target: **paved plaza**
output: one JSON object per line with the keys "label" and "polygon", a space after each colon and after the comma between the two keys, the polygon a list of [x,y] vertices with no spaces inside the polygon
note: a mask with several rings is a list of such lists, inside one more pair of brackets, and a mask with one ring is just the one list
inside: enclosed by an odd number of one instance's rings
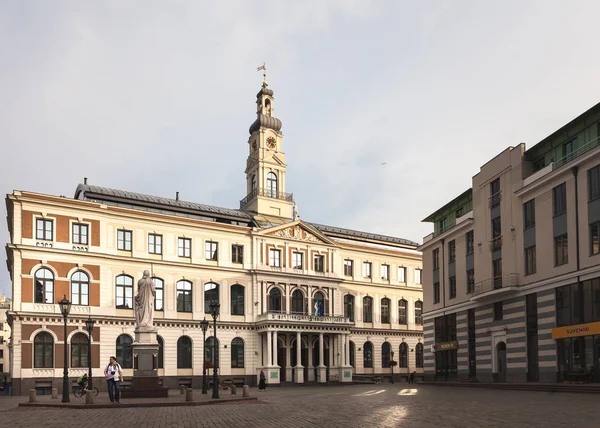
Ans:
{"label": "paved plaza", "polygon": [[402,384],[356,385],[328,387],[293,387],[271,388],[262,393],[253,387],[252,392],[259,400],[240,403],[227,403],[215,405],[187,407],[118,408],[112,409],[72,409],[14,408],[18,403],[27,401],[26,397],[0,397],[0,425],[13,428],[38,426],[51,427],[74,427],[87,426],[112,428],[123,427],[275,427],[279,428],[306,427],[480,427],[600,427],[600,396],[596,394],[578,394],[495,390],[489,389],[440,387],[428,385],[410,385]]}

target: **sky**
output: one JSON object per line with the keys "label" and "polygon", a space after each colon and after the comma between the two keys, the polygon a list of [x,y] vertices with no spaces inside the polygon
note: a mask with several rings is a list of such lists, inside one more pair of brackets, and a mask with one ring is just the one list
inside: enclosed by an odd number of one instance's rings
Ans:
{"label": "sky", "polygon": [[[302,220],[400,237],[419,242],[434,228],[421,220],[471,186],[471,179],[485,162],[508,147],[524,142],[530,147],[599,101],[600,58],[598,54],[600,1],[394,1],[312,0],[262,1],[44,1],[0,0],[0,195],[22,190],[71,197],[85,176],[90,184],[174,198],[176,190],[184,200],[237,209],[246,192],[244,168],[248,150],[248,128],[255,119],[255,98],[263,78],[257,67],[266,61],[269,87],[275,91],[274,113],[283,123],[283,147],[287,162],[287,192],[293,192]],[[0,293],[11,294],[11,285],[5,263],[0,263]],[[5,220],[0,225],[0,245],[10,240]],[[5,203],[1,203],[0,216],[6,218]]]}

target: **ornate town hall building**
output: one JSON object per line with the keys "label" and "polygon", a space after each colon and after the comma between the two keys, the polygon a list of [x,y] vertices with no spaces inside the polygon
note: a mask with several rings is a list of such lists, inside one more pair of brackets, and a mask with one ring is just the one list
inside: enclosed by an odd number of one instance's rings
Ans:
{"label": "ornate town hall building", "polygon": [[[165,387],[200,386],[204,360],[217,367],[221,379],[254,385],[262,369],[269,384],[317,382],[348,382],[361,376],[386,377],[391,373],[390,361],[398,362],[393,371],[397,377],[423,372],[421,257],[414,241],[306,222],[298,218],[292,193],[286,193],[286,166],[280,120],[273,116],[273,91],[264,83],[257,95],[257,118],[249,129],[245,195],[236,210],[100,187],[83,183],[78,186],[72,199],[16,190],[6,198],[11,241],[7,246],[7,261],[13,284],[13,306],[7,317],[13,332],[10,338],[11,372],[14,394],[23,394],[33,387],[41,394],[61,385],[64,349],[67,345],[71,380],[86,372],[90,356],[95,377],[101,374],[110,356],[115,354],[129,378],[135,359],[132,349],[134,323],[133,302],[137,282],[144,270],[150,270],[156,289],[154,320],[159,342],[158,373]],[[210,319],[209,302],[220,302],[216,339],[209,330],[204,344],[200,321]],[[63,334],[63,320],[57,302],[66,296],[73,304],[68,320],[67,338]],[[88,356],[88,337],[84,325],[89,316],[96,321]]]}

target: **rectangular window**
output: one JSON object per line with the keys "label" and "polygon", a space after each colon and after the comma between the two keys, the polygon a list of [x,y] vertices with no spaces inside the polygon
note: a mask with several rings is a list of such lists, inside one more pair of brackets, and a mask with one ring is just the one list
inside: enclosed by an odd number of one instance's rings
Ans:
{"label": "rectangular window", "polygon": [[559,266],[568,263],[568,238],[567,234],[565,234],[554,238],[555,246],[555,266]]}
{"label": "rectangular window", "polygon": [[494,303],[493,311],[494,317],[494,321],[498,321],[503,319],[503,303],[504,302],[500,301]]}
{"label": "rectangular window", "polygon": [[447,218],[444,218],[439,221],[439,232],[442,233],[446,231],[447,227]]}
{"label": "rectangular window", "polygon": [[132,249],[132,231],[128,230],[118,230],[117,235],[117,246],[118,250],[127,251],[131,251]]}
{"label": "rectangular window", "polygon": [[316,254],[313,259],[314,263],[314,271],[317,272],[324,272],[324,264],[325,256],[323,255]]}
{"label": "rectangular window", "polygon": [[535,226],[535,199],[532,199],[524,204],[523,206],[524,220],[524,229],[527,229]]}
{"label": "rectangular window", "polygon": [[502,235],[501,224],[501,219],[502,218],[498,217],[492,220],[492,239],[496,239],[500,237]]}
{"label": "rectangular window", "polygon": [[371,266],[372,266],[370,262],[363,262],[363,277],[367,278],[371,278]]}
{"label": "rectangular window", "polygon": [[495,289],[503,287],[502,286],[502,259],[500,258],[501,259],[493,260],[493,275],[494,287]]}
{"label": "rectangular window", "polygon": [[400,266],[398,268],[398,281],[402,283],[406,283],[406,267]]}
{"label": "rectangular window", "polygon": [[456,247],[455,240],[453,240],[448,243],[448,248],[449,258],[448,263],[452,263],[455,262],[456,256]]}
{"label": "rectangular window", "polygon": [[148,253],[151,254],[158,254],[158,255],[162,254],[162,235],[156,234],[148,234]]}
{"label": "rectangular window", "polygon": [[72,223],[72,240],[73,244],[84,245],[88,245],[88,224]]}
{"label": "rectangular window", "polygon": [[500,205],[500,180],[499,178],[490,183],[491,207],[492,208]]}
{"label": "rectangular window", "polygon": [[467,294],[471,294],[474,292],[475,280],[474,273],[474,269],[472,269],[467,271]]}
{"label": "rectangular window", "polygon": [[347,276],[353,276],[353,260],[347,259],[345,259],[344,262],[344,275]]}
{"label": "rectangular window", "polygon": [[466,254],[468,255],[474,253],[474,233],[473,231],[469,231],[466,235]]}
{"label": "rectangular window", "polygon": [[383,264],[381,266],[381,279],[385,280],[389,280],[389,265]]}
{"label": "rectangular window", "polygon": [[275,267],[281,267],[281,250],[275,249],[269,249],[269,265]]}
{"label": "rectangular window", "polygon": [[38,218],[36,222],[36,239],[40,240],[53,241],[53,220],[41,219]]}
{"label": "rectangular window", "polygon": [[191,258],[191,238],[184,238],[180,237],[179,239],[178,237],[178,256],[180,257]]}
{"label": "rectangular window", "polygon": [[206,260],[214,261],[218,261],[218,243],[213,241],[206,241],[205,244],[205,256]]}
{"label": "rectangular window", "polygon": [[416,270],[415,268],[415,281],[414,279],[415,284],[422,284],[422,270],[417,268]]}
{"label": "rectangular window", "polygon": [[525,249],[525,275],[530,275],[536,273],[536,247],[535,245]]}
{"label": "rectangular window", "polygon": [[590,255],[600,254],[600,222],[590,224]]}
{"label": "rectangular window", "polygon": [[562,183],[562,184],[553,188],[553,215],[556,216],[564,213],[567,211],[566,190],[566,183]]}
{"label": "rectangular window", "polygon": [[595,167],[588,170],[588,200],[592,200],[600,197],[600,165]]}
{"label": "rectangular window", "polygon": [[436,304],[440,302],[440,286],[439,282],[437,282],[433,284],[433,291],[434,297],[433,295],[434,303],[435,304]]}
{"label": "rectangular window", "polygon": [[292,255],[292,268],[295,269],[303,269],[303,255],[305,255],[301,252],[293,252]]}
{"label": "rectangular window", "polygon": [[237,245],[235,244],[231,246],[231,257],[232,263],[241,264],[243,264],[243,251],[244,247],[241,245]]}
{"label": "rectangular window", "polygon": [[439,269],[439,249],[434,249],[433,252],[433,268],[434,270]]}
{"label": "rectangular window", "polygon": [[453,299],[456,298],[456,276],[451,276],[449,279],[449,299]]}

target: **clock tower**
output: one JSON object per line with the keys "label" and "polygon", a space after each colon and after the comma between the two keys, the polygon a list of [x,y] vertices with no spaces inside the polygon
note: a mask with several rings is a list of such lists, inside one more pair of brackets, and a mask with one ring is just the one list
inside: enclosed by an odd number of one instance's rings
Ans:
{"label": "clock tower", "polygon": [[248,142],[249,153],[246,166],[247,196],[240,201],[240,209],[251,213],[294,219],[294,206],[293,195],[286,192],[286,170],[285,155],[282,150],[282,142],[283,136],[281,132],[282,122],[274,116],[274,93],[268,86],[265,75],[261,88],[256,97],[257,117],[249,129],[250,136]]}

